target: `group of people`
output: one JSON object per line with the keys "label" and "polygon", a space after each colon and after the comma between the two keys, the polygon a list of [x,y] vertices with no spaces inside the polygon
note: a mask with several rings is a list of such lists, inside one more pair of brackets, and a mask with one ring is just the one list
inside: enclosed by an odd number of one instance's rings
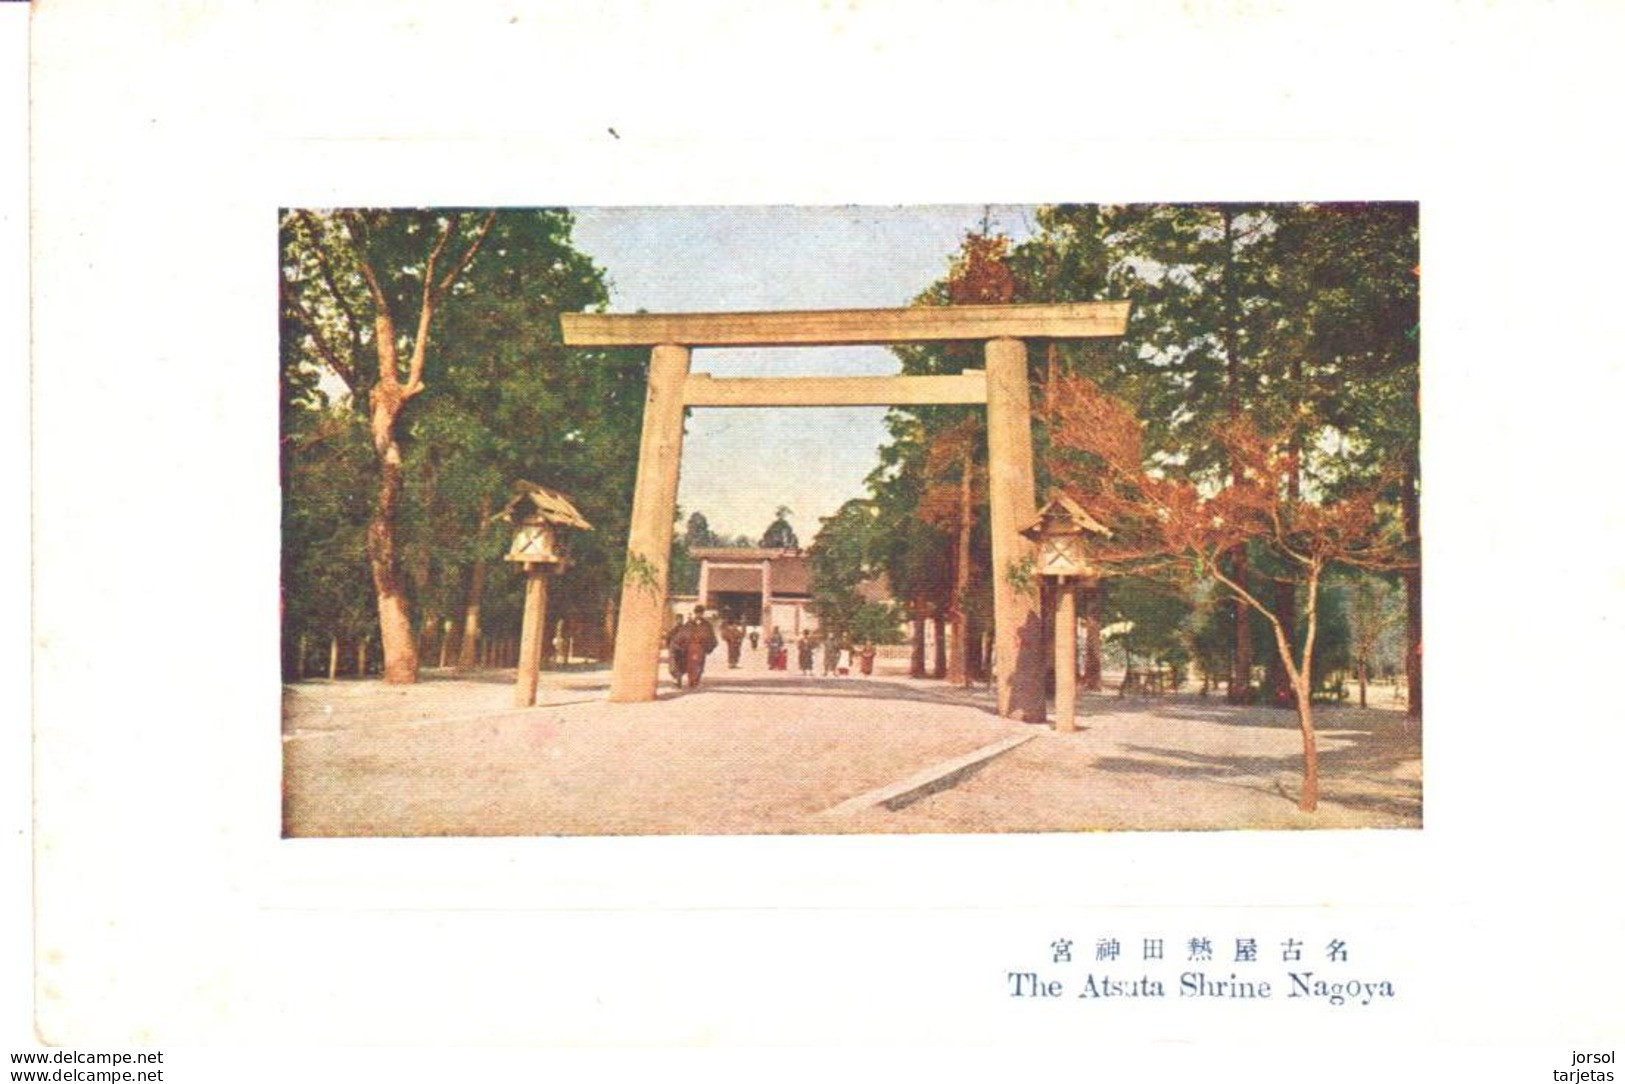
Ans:
{"label": "group of people", "polygon": [[822,675],[827,676],[846,676],[856,671],[867,677],[872,674],[876,650],[871,642],[855,647],[850,641],[830,635],[815,638],[811,632],[803,630],[796,644],[799,671],[804,675],[812,676],[820,652],[822,657]]}
{"label": "group of people", "polygon": [[[702,680],[706,658],[719,644],[718,632],[706,617],[703,606],[697,606],[691,617],[675,625],[666,637],[670,674],[680,687],[696,688]],[[822,647],[823,675],[828,676],[846,676],[855,670],[865,676],[872,675],[876,652],[873,643],[866,643],[856,647],[849,641],[830,635],[814,638],[810,631],[803,630],[795,643],[798,667],[803,675],[812,676],[818,652]],[[726,645],[729,669],[738,669],[744,643],[748,638],[753,652],[759,647],[759,630],[746,628],[730,617],[722,622],[720,642]],[[769,669],[788,670],[789,647],[781,630],[775,626],[766,639]]]}
{"label": "group of people", "polygon": [[[831,635],[816,636],[809,630],[803,630],[794,643],[798,668],[803,675],[810,676],[814,673],[821,650],[822,658],[822,672],[824,676],[846,676],[856,671],[866,676],[872,675],[876,650],[871,642],[855,647],[850,641]],[[788,670],[790,644],[786,640],[779,628],[775,627],[768,639],[769,669]]]}

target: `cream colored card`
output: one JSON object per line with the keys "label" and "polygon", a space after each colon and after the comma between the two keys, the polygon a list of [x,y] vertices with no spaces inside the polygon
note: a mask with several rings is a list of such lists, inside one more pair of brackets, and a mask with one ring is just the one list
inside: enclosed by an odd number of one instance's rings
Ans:
{"label": "cream colored card", "polygon": [[[400,1080],[518,1064],[490,1051],[462,1064],[393,1047],[538,1048],[539,1065],[580,1067],[565,1047],[923,1046],[934,1064],[994,1072],[1012,1052],[1045,1051],[1063,1071],[1271,1071],[1310,1061],[1329,1080],[1409,1065],[1508,1082],[1573,1068],[1572,1052],[1620,1047],[1622,938],[1617,880],[1621,557],[1621,506],[1611,452],[1622,382],[1611,254],[1620,250],[1612,62],[1623,16],[1612,4],[1419,6],[926,4],[147,4],[46,0],[32,12],[33,873],[34,1002],[6,1033],[78,1049],[375,1046],[297,1065],[308,1080],[384,1064]],[[279,838],[278,515],[275,403],[277,208],[307,206],[964,205],[1183,199],[1406,199],[1422,204],[1428,679],[1426,826],[1420,831],[939,836],[286,840]],[[1354,945],[1396,995],[1370,1004],[1170,998],[1157,1006],[1014,995],[1025,974],[1051,971],[1058,941],[1179,944],[1200,937]],[[758,1071],[766,1064],[732,1053],[717,1071]]]}

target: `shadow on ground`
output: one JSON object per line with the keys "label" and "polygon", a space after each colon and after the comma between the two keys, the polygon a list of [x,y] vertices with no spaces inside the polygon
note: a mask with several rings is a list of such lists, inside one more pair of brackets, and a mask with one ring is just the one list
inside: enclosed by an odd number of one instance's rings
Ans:
{"label": "shadow on ground", "polygon": [[[1374,725],[1317,729],[1321,802],[1398,818],[1419,818],[1422,810],[1422,784],[1420,776],[1409,778],[1406,767],[1419,762],[1415,749],[1383,741]],[[1207,754],[1167,745],[1122,743],[1119,755],[1106,755],[1093,762],[1096,770],[1120,775],[1179,780],[1201,777],[1216,785],[1231,787],[1297,802],[1296,787],[1288,789],[1278,780],[1302,778],[1303,762],[1301,751],[1283,755],[1262,755],[1242,753]],[[1220,719],[1202,717],[1201,722],[1281,728],[1275,722],[1249,723],[1234,718]],[[1190,718],[1189,713],[1170,713],[1170,717]],[[1358,782],[1358,792],[1348,786]],[[1296,729],[1295,715],[1290,729]]]}
{"label": "shadow on ground", "polygon": [[[871,681],[860,678],[815,678],[785,677],[733,682],[721,677],[714,679],[707,677],[697,690],[685,690],[684,695],[777,695],[839,699],[887,700],[959,706],[996,715],[995,707],[974,689],[968,690],[946,686],[901,684],[895,680]],[[662,687],[662,697],[669,691]]]}

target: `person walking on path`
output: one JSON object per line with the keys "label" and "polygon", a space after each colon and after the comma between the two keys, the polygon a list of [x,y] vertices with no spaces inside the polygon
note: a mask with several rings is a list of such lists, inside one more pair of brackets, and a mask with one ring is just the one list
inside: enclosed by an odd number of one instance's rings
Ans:
{"label": "person walking on path", "polygon": [[836,670],[839,652],[839,641],[833,632],[829,632],[824,635],[822,657],[823,666],[822,670],[824,677],[833,676]]}
{"label": "person walking on path", "polygon": [[688,688],[697,688],[703,676],[705,658],[717,645],[717,636],[710,623],[704,619],[704,606],[697,606],[691,619],[676,627],[671,634],[669,646],[674,662],[674,668],[680,666],[680,673]]}
{"label": "person walking on path", "polygon": [[860,673],[864,676],[872,676],[874,663],[876,655],[876,648],[872,642],[864,642],[858,654]]}
{"label": "person walking on path", "polygon": [[805,677],[813,674],[815,646],[809,632],[804,630],[801,634],[797,643],[798,665],[801,672]]}
{"label": "person walking on path", "polygon": [[721,632],[722,639],[726,645],[727,649],[728,666],[732,669],[739,666],[742,644],[745,636],[744,629],[731,618],[724,622]]}
{"label": "person walking on path", "polygon": [[779,670],[785,669],[787,664],[785,642],[779,627],[774,626],[767,642],[769,654],[769,668]]}

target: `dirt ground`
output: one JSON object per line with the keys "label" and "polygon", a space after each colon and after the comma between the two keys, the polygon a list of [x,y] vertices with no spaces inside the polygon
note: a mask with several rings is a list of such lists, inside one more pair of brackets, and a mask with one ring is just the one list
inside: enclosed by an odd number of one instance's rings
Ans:
{"label": "dirt ground", "polygon": [[[304,682],[284,688],[284,834],[330,836],[874,833],[1291,828],[1421,827],[1421,732],[1397,710],[1336,706],[1317,711],[1322,781],[1322,805],[1311,815],[1296,810],[1302,747],[1293,712],[1228,706],[1218,697],[1118,698],[1115,693],[1081,694],[1076,734],[999,719],[987,689],[961,690],[884,671],[874,677],[810,677],[768,671],[748,652],[740,670],[728,669],[717,653],[699,690],[677,691],[663,675],[659,698],[650,704],[610,704],[607,668],[544,671],[542,702],[530,709],[512,708],[513,670],[454,676],[427,671],[417,686],[388,686],[376,681]],[[831,808],[1021,735],[1033,739],[951,776],[933,791],[833,814]]]}

